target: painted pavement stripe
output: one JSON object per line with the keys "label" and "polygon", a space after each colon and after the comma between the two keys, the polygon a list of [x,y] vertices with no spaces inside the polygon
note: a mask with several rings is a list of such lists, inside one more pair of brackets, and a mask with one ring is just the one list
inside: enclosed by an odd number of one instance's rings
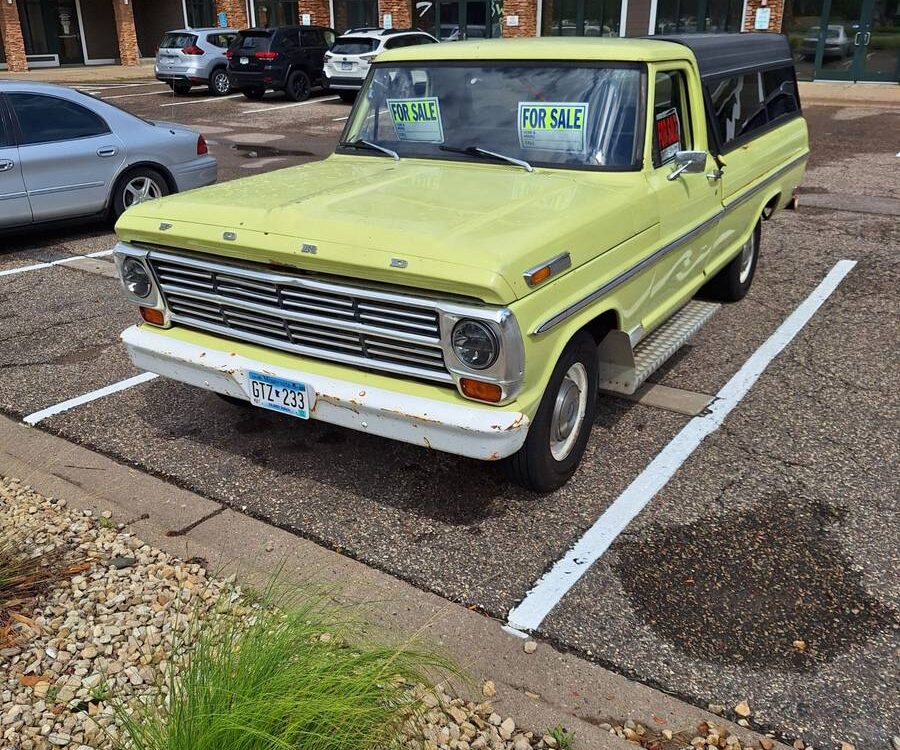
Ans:
{"label": "painted pavement stripe", "polygon": [[146,372],[141,374],[62,402],[26,416],[22,421],[33,426],[50,417],[112,394],[155,379],[158,374]]}
{"label": "painted pavement stripe", "polygon": [[334,97],[330,97],[306,100],[307,101],[284,105],[274,106],[258,109],[250,110],[246,110],[240,113],[242,114],[252,114],[257,113],[278,111],[284,109],[318,103],[338,100],[340,98],[336,96]]}
{"label": "painted pavement stripe", "polygon": [[718,393],[708,412],[691,420],[679,432],[570,549],[536,584],[519,604],[508,613],[508,625],[503,628],[509,632],[535,631],[547,616],[655,495],[662,489],[705,438],[717,430],[731,411],[739,404],[771,362],[798,334],[856,264],[856,260],[840,260],[816,288],[754,353]]}
{"label": "painted pavement stripe", "polygon": [[31,271],[44,269],[59,265],[70,263],[87,258],[96,258],[111,255],[114,251],[111,249],[107,250],[81,255],[73,256],[50,262],[44,262],[27,266],[9,269],[0,271],[0,277]]}
{"label": "painted pavement stripe", "polygon": [[220,96],[212,96],[207,98],[184,101],[173,102],[159,105],[161,107],[168,107],[179,106],[214,103],[220,101],[237,98],[243,96],[243,94],[232,94],[234,95]]}

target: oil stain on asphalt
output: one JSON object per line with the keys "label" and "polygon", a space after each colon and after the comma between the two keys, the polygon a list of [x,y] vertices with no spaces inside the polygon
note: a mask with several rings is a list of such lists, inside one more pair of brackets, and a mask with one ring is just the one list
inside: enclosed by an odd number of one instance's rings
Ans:
{"label": "oil stain on asphalt", "polygon": [[684,525],[651,527],[618,545],[614,568],[637,614],[661,637],[692,657],[723,663],[740,662],[753,666],[776,667],[798,672],[808,672],[895,623],[898,614],[870,596],[828,532],[831,527],[840,523],[844,513],[820,502],[792,504],[786,495],[770,496],[768,504],[737,515],[700,519]]}

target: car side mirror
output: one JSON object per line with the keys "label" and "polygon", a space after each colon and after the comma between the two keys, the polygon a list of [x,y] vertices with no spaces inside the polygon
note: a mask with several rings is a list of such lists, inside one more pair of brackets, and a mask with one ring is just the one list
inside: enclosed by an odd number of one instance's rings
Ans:
{"label": "car side mirror", "polygon": [[704,151],[677,151],[674,157],[674,164],[675,168],[667,177],[668,181],[673,181],[684,173],[705,173],[708,154]]}

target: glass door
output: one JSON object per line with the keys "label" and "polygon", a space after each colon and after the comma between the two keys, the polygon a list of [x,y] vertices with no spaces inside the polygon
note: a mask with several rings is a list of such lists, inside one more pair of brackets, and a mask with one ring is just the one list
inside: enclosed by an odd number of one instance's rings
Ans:
{"label": "glass door", "polygon": [[900,82],[900,20],[898,0],[866,0],[864,4],[863,23],[854,38],[856,50],[854,60],[855,80]]}

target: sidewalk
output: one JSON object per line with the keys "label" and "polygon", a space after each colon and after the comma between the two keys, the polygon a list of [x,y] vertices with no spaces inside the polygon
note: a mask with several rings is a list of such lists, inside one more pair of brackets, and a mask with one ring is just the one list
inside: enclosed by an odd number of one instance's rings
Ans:
{"label": "sidewalk", "polygon": [[805,105],[900,109],[900,85],[825,81],[802,81],[798,83],[801,103]]}
{"label": "sidewalk", "polygon": [[5,71],[0,71],[0,79],[48,82],[65,84],[76,83],[113,83],[147,79],[154,79],[154,59],[145,59],[137,66],[105,65],[34,69],[24,73],[12,73]]}

